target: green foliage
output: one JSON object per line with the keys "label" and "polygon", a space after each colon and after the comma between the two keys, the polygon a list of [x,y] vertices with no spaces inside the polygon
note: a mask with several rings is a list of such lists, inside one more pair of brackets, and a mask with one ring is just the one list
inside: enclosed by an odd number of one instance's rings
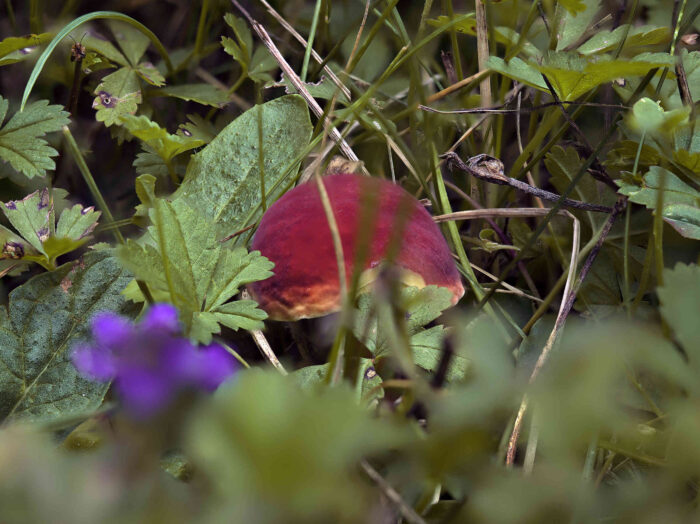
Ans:
{"label": "green foliage", "polygon": [[54,271],[34,277],[9,294],[9,307],[0,309],[0,361],[0,420],[38,420],[55,419],[96,409],[101,403],[108,386],[90,381],[80,376],[70,361],[70,353],[74,344],[85,337],[88,325],[85,320],[103,309],[126,313],[133,310],[121,293],[131,277],[106,250],[87,254],[80,260],[63,265]]}
{"label": "green foliage", "polygon": [[57,257],[75,250],[88,241],[89,237],[96,226],[101,213],[92,207],[85,208],[79,204],[63,209],[56,225],[55,212],[56,198],[51,196],[47,188],[33,192],[21,200],[6,202],[2,208],[5,215],[20,236],[0,226],[3,242],[2,258],[8,266],[36,262],[48,269],[54,269]]}
{"label": "green foliage", "polygon": [[185,84],[174,86],[163,87],[152,92],[153,96],[164,95],[188,101],[194,101],[200,104],[220,108],[224,106],[229,100],[228,94],[214,86],[207,84],[199,83],[201,84]]}
{"label": "green foliage", "polygon": [[[69,123],[68,114],[58,105],[48,105],[48,101],[43,100],[30,104],[24,111],[16,113],[0,128],[0,158],[11,165],[15,169],[28,177],[41,176],[45,175],[47,171],[55,169],[55,163],[52,158],[59,153],[42,138],[47,133],[57,131]],[[0,125],[5,119],[9,105],[9,101],[0,96]]]}
{"label": "green foliage", "polygon": [[[220,323],[232,329],[261,329],[266,315],[253,300],[240,300],[228,302],[239,290],[242,285],[269,277],[273,264],[256,252],[249,253],[242,247],[231,249],[218,240],[215,228],[211,221],[183,202],[171,203],[157,198],[153,203],[149,215],[152,223],[141,243],[130,239],[118,252],[123,263],[138,278],[146,282],[155,295],[164,298],[178,307],[186,332],[194,342],[210,343],[212,335],[220,332]],[[128,296],[135,300],[144,300],[132,283]]]}
{"label": "green foliage", "polygon": [[[234,232],[260,217],[260,208],[263,186],[267,202],[272,202],[279,195],[289,181],[287,177],[298,169],[297,156],[308,145],[311,133],[311,125],[306,104],[298,95],[288,95],[250,109],[236,119],[202,150],[193,156],[182,184],[174,195],[174,200],[181,200],[193,207],[214,223],[227,235]],[[258,110],[262,111],[262,145],[258,139]],[[261,173],[259,150],[262,146],[264,173]],[[264,186],[260,181],[264,174]]]}
{"label": "green foliage", "polygon": [[252,36],[246,22],[242,19],[234,16],[228,12],[223,18],[233,31],[236,38],[235,40],[225,36],[221,36],[221,44],[225,52],[232,56],[237,63],[241,66],[242,73],[237,84],[247,77],[256,82],[267,82],[272,80],[269,72],[277,67],[277,62],[263,46],[254,48]]}
{"label": "green foliage", "polygon": [[35,34],[19,37],[8,37],[0,41],[0,66],[2,66],[16,63],[26,59],[31,56],[33,48],[47,43],[53,36],[49,33],[43,33],[39,34]]}
{"label": "green foliage", "polygon": [[373,419],[366,410],[357,405],[354,394],[347,387],[319,390],[301,390],[291,381],[272,372],[256,371],[245,374],[228,386],[220,390],[207,409],[199,413],[190,433],[189,446],[213,484],[215,495],[221,505],[220,516],[245,521],[254,518],[260,522],[359,522],[368,511],[370,499],[355,467],[356,462],[365,455],[382,451],[401,443],[408,435],[384,421]]}

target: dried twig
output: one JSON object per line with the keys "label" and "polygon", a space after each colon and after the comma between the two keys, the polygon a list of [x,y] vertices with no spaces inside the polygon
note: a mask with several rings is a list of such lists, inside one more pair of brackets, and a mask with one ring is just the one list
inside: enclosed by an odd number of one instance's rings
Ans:
{"label": "dried twig", "polygon": [[[570,282],[568,278],[564,292],[564,299],[561,304],[554,327],[536,363],[529,380],[530,384],[535,380],[548,358],[572,308],[578,292],[594,261],[601,249],[616,219],[626,206],[626,200],[625,196],[620,196],[617,201],[601,231],[598,239],[583,265],[574,285],[570,287]],[[528,406],[529,398],[525,395],[521,403],[509,440],[506,456],[506,464],[511,466],[514,462],[518,439],[522,425],[524,416]]]}
{"label": "dried twig", "polygon": [[395,505],[405,520],[411,524],[428,524],[401,496],[366,460],[361,460],[360,466],[367,476],[379,487],[386,498]]}
{"label": "dried twig", "polygon": [[467,163],[463,162],[456,153],[449,152],[442,155],[447,161],[448,169],[457,168],[487,182],[502,185],[507,185],[547,201],[554,202],[561,201],[564,206],[577,209],[600,212],[611,213],[612,209],[606,206],[591,204],[567,198],[563,198],[557,194],[534,187],[519,180],[505,176],[502,163],[498,159],[485,155],[478,155],[469,159]]}
{"label": "dried twig", "polygon": [[[265,0],[259,0],[261,4],[263,4],[267,10],[280,24],[290,34],[300,43],[305,47],[308,45],[307,41]],[[334,72],[328,65],[324,65],[323,69],[324,71],[335,85],[341,90],[348,100],[351,100],[351,95],[350,91],[340,80]],[[317,52],[313,49],[311,49],[311,55],[319,64],[323,64],[323,60]]]}
{"label": "dried twig", "polygon": [[333,127],[330,118],[324,115],[324,111],[309,92],[305,85],[277,48],[264,27],[254,19],[251,16],[245,8],[243,8],[237,0],[231,0],[233,4],[245,17],[268,50],[273,56],[282,70],[295,88],[306,101],[309,106],[316,116],[324,119],[324,123],[331,137],[339,146],[344,155],[351,160],[358,161],[359,159],[349,145],[341,135],[337,128]]}
{"label": "dried twig", "polygon": [[[261,330],[251,330],[250,332],[256,344],[266,359],[283,375],[287,375],[288,373],[277,357],[263,334]],[[241,292],[241,298],[248,300],[252,298],[246,289]]]}

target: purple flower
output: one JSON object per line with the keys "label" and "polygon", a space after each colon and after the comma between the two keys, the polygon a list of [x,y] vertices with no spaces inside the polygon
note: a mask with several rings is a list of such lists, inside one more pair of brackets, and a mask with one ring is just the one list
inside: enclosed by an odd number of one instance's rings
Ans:
{"label": "purple flower", "polygon": [[186,339],[181,337],[176,308],[168,304],[156,304],[150,308],[143,320],[137,326],[115,313],[104,312],[95,315],[91,322],[93,343],[78,345],[72,355],[73,363],[80,373],[92,380],[103,382],[114,379],[116,392],[127,409],[137,418],[146,418],[162,410],[182,391],[186,389],[213,391],[236,370],[236,361],[221,346],[214,344],[198,349]]}

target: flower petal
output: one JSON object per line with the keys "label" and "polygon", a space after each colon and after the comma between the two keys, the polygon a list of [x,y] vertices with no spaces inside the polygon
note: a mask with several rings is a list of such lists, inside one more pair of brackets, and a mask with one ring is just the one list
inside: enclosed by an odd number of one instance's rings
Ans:
{"label": "flower petal", "polygon": [[82,374],[96,381],[104,382],[113,378],[116,372],[116,364],[113,356],[109,350],[101,347],[93,347],[86,345],[80,345],[72,352],[72,361],[77,370]]}
{"label": "flower petal", "polygon": [[164,303],[161,303],[152,305],[140,325],[140,329],[146,331],[160,331],[175,334],[180,331],[180,326],[178,320],[178,312],[176,308],[170,304]]}
{"label": "flower petal", "polygon": [[110,312],[102,312],[95,315],[92,319],[91,324],[93,337],[98,346],[102,346],[113,350],[121,348],[129,343],[134,331],[132,324],[126,319],[120,316]]}

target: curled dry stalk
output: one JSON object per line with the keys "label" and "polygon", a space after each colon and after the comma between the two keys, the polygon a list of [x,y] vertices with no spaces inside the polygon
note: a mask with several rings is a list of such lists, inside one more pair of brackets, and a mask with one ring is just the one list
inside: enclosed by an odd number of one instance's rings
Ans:
{"label": "curled dry stalk", "polygon": [[[598,240],[588,256],[574,285],[570,286],[573,275],[571,271],[574,261],[570,267],[570,271],[563,294],[564,298],[562,302],[553,328],[537,361],[528,383],[534,382],[549,356],[562,330],[575,301],[576,296],[594,261],[601,249],[615,221],[621,212],[625,209],[627,201],[624,196],[620,196],[600,232]],[[524,394],[516,417],[508,444],[506,456],[506,464],[512,466],[514,462],[518,439],[529,400],[528,395]]]}

